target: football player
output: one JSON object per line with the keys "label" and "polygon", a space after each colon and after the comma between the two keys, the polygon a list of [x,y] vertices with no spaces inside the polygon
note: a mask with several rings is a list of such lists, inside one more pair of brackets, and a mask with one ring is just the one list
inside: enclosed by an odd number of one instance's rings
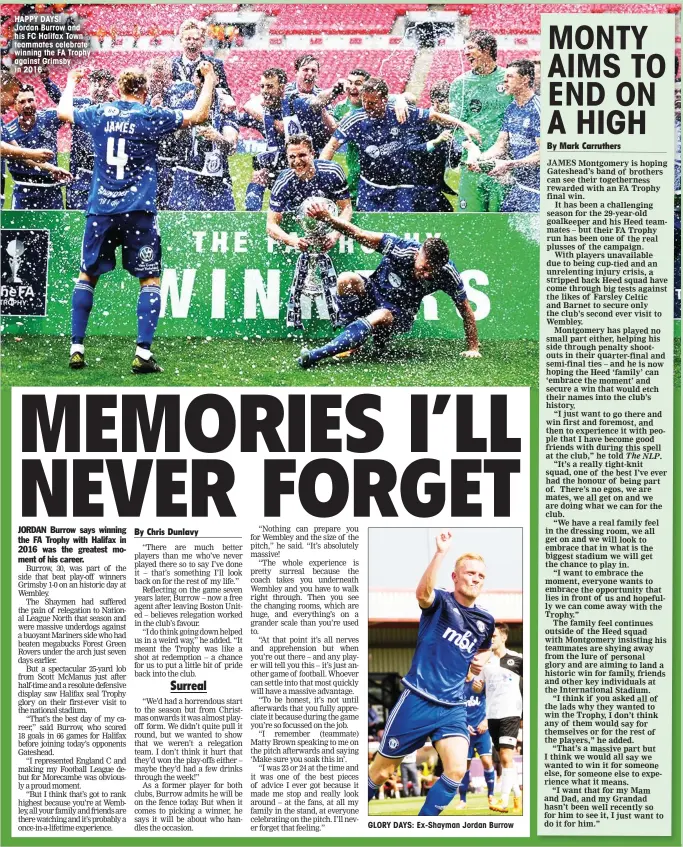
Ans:
{"label": "football player", "polygon": [[407,120],[402,123],[390,106],[388,86],[384,80],[371,77],[363,84],[362,98],[363,110],[351,113],[344,118],[321,154],[320,158],[331,160],[340,146],[350,140],[360,149],[360,176],[358,196],[358,210],[363,211],[409,212],[413,210],[415,176],[408,149],[415,128],[433,122],[446,126],[461,128],[468,137],[476,139],[480,137],[476,129],[460,120],[434,111],[409,106]]}
{"label": "football player", "polygon": [[189,112],[147,106],[148,84],[145,72],[138,68],[125,69],[118,77],[120,99],[110,103],[94,104],[74,110],[73,97],[75,86],[86,73],[81,69],[70,70],[58,110],[59,118],[86,130],[93,136],[94,174],[87,210],[80,273],[72,297],[72,342],[69,366],[76,370],[86,366],[84,342],[96,284],[100,276],[114,268],[116,246],[122,245],[122,266],[141,281],[137,309],[137,345],[131,371],[139,375],[162,371],[152,354],[151,347],[160,312],[161,243],[156,216],[157,175],[156,160],[159,138],[180,128],[202,124],[208,118],[216,77],[211,64],[207,62],[201,65],[204,81],[201,93],[194,107]]}
{"label": "football player", "polygon": [[357,349],[371,336],[382,343],[390,334],[408,332],[412,326],[423,298],[432,292],[443,291],[452,299],[463,320],[467,347],[460,355],[469,358],[480,357],[477,330],[474,315],[457,268],[449,259],[449,246],[440,238],[429,238],[422,244],[385,233],[366,231],[349,222],[332,216],[325,207],[312,204],[308,212],[314,218],[327,221],[333,229],[384,255],[376,270],[370,274],[346,272],[339,275],[337,290],[337,301],[340,317],[346,328],[336,338],[319,348],[302,350],[297,363],[303,368],[309,368],[324,359]]}
{"label": "football player", "polygon": [[443,765],[443,774],[430,789],[418,816],[435,816],[440,814],[456,796],[465,771],[470,740],[463,686],[469,669],[478,674],[489,659],[494,620],[490,613],[475,604],[486,579],[486,569],[482,556],[466,552],[456,560],[452,574],[453,592],[435,589],[438,574],[451,544],[451,532],[437,535],[435,553],[416,588],[416,598],[421,610],[417,644],[410,669],[402,681],[405,689],[390,715],[378,751],[369,768],[368,801],[374,798],[381,786],[404,756],[421,748],[430,737]]}

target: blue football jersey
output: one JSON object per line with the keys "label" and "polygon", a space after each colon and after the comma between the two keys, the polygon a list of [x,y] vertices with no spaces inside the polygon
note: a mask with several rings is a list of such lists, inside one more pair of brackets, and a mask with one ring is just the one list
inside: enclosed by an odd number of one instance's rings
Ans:
{"label": "blue football jersey", "polygon": [[270,209],[277,212],[288,212],[296,211],[303,201],[309,197],[321,197],[336,201],[350,198],[349,190],[346,178],[342,169],[337,163],[326,161],[316,160],[314,164],[315,174],[311,180],[300,180],[292,169],[285,169],[278,177],[271,192]]}
{"label": "blue football jersey", "polygon": [[[464,683],[463,688],[463,697],[466,701],[467,707],[467,721],[468,725],[476,729],[486,717],[486,690],[485,685],[481,692],[477,693],[473,692],[473,684],[477,678]],[[482,681],[478,680],[481,685]]]}
{"label": "blue football jersey", "polygon": [[119,214],[134,211],[156,212],[157,172],[156,158],[160,139],[180,127],[183,120],[183,111],[164,108],[156,108],[131,101],[116,101],[109,103],[89,106],[74,111],[74,125],[84,128],[92,135],[95,154],[94,172],[87,214]]}
{"label": "blue football jersey", "polygon": [[415,173],[408,151],[410,140],[416,128],[429,122],[429,110],[409,106],[406,123],[400,124],[393,108],[388,107],[383,118],[372,118],[363,110],[355,111],[344,117],[334,133],[334,137],[342,142],[352,141],[358,148],[360,156],[360,168],[361,178],[376,186],[391,188],[403,186],[409,187],[415,185]]}
{"label": "blue football jersey", "polygon": [[427,143],[432,141],[440,135],[444,128],[437,123],[428,123],[417,126],[411,134],[407,149],[412,168],[413,179],[415,186],[435,186],[440,187],[444,185],[444,173],[449,161],[450,149],[450,143],[443,143],[436,146],[431,151],[427,151]]}
{"label": "blue football jersey", "polygon": [[402,239],[395,235],[385,234],[381,240],[379,250],[383,255],[383,259],[371,276],[373,286],[380,291],[384,299],[397,307],[405,314],[415,316],[424,297],[437,291],[444,291],[456,304],[466,301],[467,297],[463,282],[455,265],[450,261],[430,280],[419,279],[415,276],[414,267],[415,257],[421,246],[419,242]]}
{"label": "blue football jersey", "polygon": [[431,701],[444,705],[456,705],[465,702],[463,687],[470,665],[477,651],[490,648],[495,622],[493,616],[485,610],[475,605],[470,607],[459,605],[452,593],[437,588],[434,601],[430,607],[422,610],[419,624],[417,645],[410,670],[403,680],[405,686]]}
{"label": "blue football jersey", "polygon": [[[160,158],[166,158],[171,143],[173,152],[173,161],[176,166],[183,167],[208,177],[220,177],[230,181],[227,147],[204,138],[200,131],[202,126],[194,126],[179,130],[161,141]],[[198,97],[197,89],[189,83],[175,83],[170,92],[170,102],[174,104],[171,108],[179,108],[190,111],[195,105]],[[221,133],[223,128],[229,126],[238,129],[234,118],[221,112],[217,99],[215,97],[211,109],[209,119],[205,125],[210,127]],[[187,85],[191,89],[184,90]]]}
{"label": "blue football jersey", "polygon": [[[505,112],[501,131],[508,133],[508,146],[512,159],[522,159],[539,149],[537,141],[541,134],[540,109],[540,99],[537,95],[533,95],[524,106],[520,106],[513,100],[508,106]],[[534,189],[540,189],[540,164],[533,166],[513,169],[512,173],[518,183]]]}
{"label": "blue football jersey", "polygon": [[[94,154],[91,135],[79,127],[73,126],[72,131],[72,136],[69,160],[69,170],[74,176],[81,170],[92,171],[94,166]],[[62,95],[62,89],[50,78],[44,80],[45,89],[52,101],[58,103]],[[89,105],[93,102],[90,97],[80,96],[73,96],[73,107],[81,107]]]}
{"label": "blue football jersey", "polygon": [[[323,121],[323,110],[314,108],[310,105],[314,95],[300,94],[292,92],[283,99],[283,114],[286,125],[286,136],[299,132],[308,135],[312,140],[315,154],[318,156],[332,134]],[[288,124],[291,119],[294,119],[294,125]]]}
{"label": "blue football jersey", "polygon": [[[47,148],[53,151],[54,155],[53,165],[57,160],[57,134],[61,124],[55,109],[45,109],[37,112],[34,126],[28,130],[22,130],[18,117],[2,126],[1,136],[3,141],[10,143],[14,142],[21,147],[35,149]],[[35,169],[27,160],[7,158],[7,167],[15,181],[25,182],[54,184],[54,179],[52,175]]]}

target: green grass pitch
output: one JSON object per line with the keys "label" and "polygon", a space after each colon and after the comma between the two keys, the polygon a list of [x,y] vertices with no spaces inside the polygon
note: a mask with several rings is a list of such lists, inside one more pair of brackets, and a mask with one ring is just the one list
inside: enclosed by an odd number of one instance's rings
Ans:
{"label": "green grass pitch", "polygon": [[[410,797],[401,799],[389,798],[382,800],[374,800],[370,802],[368,807],[370,816],[416,816],[424,801],[425,797]],[[451,816],[479,818],[485,816],[491,816],[501,820],[519,816],[520,812],[501,813],[489,811],[486,794],[468,795],[467,807],[464,811],[456,809],[457,801],[453,801],[442,813],[439,817]]]}
{"label": "green grass pitch", "polygon": [[5,336],[0,357],[2,380],[5,385],[28,386],[229,386],[450,386],[536,386],[537,380],[538,343],[526,341],[484,341],[481,346],[482,359],[464,359],[458,354],[465,348],[462,340],[398,338],[381,354],[375,353],[371,344],[354,356],[340,360],[329,360],[304,372],[295,363],[302,342],[300,338],[277,340],[208,340],[197,338],[158,338],[154,345],[155,356],[165,370],[162,374],[135,376],[129,372],[134,350],[133,340],[116,337],[92,336],[86,342],[86,357],[90,367],[72,372],[68,367],[69,339],[65,336]]}

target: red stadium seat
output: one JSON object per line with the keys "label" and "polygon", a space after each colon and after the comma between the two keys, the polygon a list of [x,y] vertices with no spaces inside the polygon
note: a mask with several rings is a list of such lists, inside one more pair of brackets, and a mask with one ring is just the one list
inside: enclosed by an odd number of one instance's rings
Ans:
{"label": "red stadium seat", "polygon": [[[361,67],[385,79],[392,93],[403,91],[410,75],[415,56],[414,49],[402,48],[396,50],[368,49],[328,50],[314,51],[321,63],[319,82],[322,87],[332,86],[339,77],[344,75],[354,67]],[[261,72],[268,67],[282,67],[292,80],[294,76],[294,61],[304,51],[288,49],[239,50],[235,49],[224,59],[224,67],[236,100],[240,105],[258,91]]]}
{"label": "red stadium seat", "polygon": [[336,5],[332,6],[322,5],[292,5],[282,5],[276,20],[271,24],[270,32],[284,35],[329,33],[342,34],[389,34],[397,16],[397,7],[389,5]]}

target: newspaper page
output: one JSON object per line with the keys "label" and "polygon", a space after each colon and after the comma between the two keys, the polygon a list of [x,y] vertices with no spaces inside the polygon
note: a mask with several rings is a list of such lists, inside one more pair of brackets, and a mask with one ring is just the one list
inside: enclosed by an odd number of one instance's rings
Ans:
{"label": "newspaper page", "polygon": [[540,847],[578,836],[680,846],[680,4],[319,4],[5,4],[2,9],[1,447],[2,463],[2,787],[0,845],[129,844],[368,843],[376,837],[466,843],[511,838]]}

